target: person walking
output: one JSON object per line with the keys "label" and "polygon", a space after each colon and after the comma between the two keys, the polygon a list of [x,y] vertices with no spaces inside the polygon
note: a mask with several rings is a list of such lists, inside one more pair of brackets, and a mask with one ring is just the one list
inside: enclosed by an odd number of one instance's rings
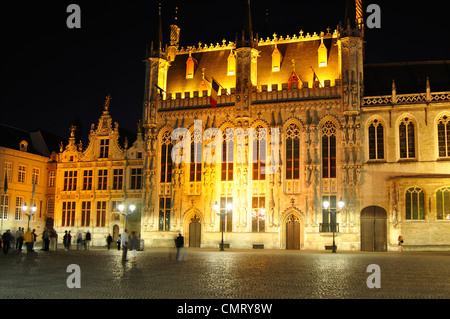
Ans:
{"label": "person walking", "polygon": [[111,244],[113,240],[113,239],[110,233],[107,238],[107,247],[109,251],[110,249]]}
{"label": "person walking", "polygon": [[401,235],[398,237],[398,242],[399,250],[400,254],[402,251],[402,246],[404,242],[403,238]]}
{"label": "person walking", "polygon": [[3,251],[5,255],[8,253],[11,247],[12,236],[10,230],[8,229],[2,236],[3,247]]}
{"label": "person walking", "polygon": [[137,258],[136,253],[137,248],[138,250],[139,244],[138,239],[136,236],[136,235],[135,231],[132,231],[130,240],[129,241],[129,249],[130,249],[133,262],[136,262]]}
{"label": "person walking", "polygon": [[57,234],[55,230],[53,228],[50,232],[49,236],[50,240],[50,245],[49,249],[52,251],[56,251]]}
{"label": "person walking", "polygon": [[37,240],[37,236],[36,231],[37,230],[33,229],[32,234],[33,238],[32,251],[34,251],[35,245]]}
{"label": "person walking", "polygon": [[63,238],[64,250],[67,251],[68,251],[68,231],[66,230],[64,235]]}
{"label": "person walking", "polygon": [[117,243],[118,250],[120,251],[121,247],[121,234],[118,234],[118,238],[116,243]]}
{"label": "person walking", "polygon": [[70,249],[72,236],[71,233],[71,231],[68,232],[68,238],[67,236],[68,240],[68,245],[67,247],[69,251]]}
{"label": "person walking", "polygon": [[122,257],[122,261],[127,261],[126,256],[127,258],[128,244],[128,229],[125,229],[125,230],[121,237],[122,248],[123,252]]}
{"label": "person walking", "polygon": [[19,227],[18,231],[16,233],[16,250],[18,251],[22,251],[22,248],[24,240],[24,233],[23,228]]}
{"label": "person walking", "polygon": [[43,241],[43,246],[42,250],[45,251],[49,251],[49,246],[50,242],[49,233],[47,230],[47,228],[44,228],[44,231],[42,235]]}
{"label": "person walking", "polygon": [[[175,242],[177,249],[177,261],[181,261],[181,260],[183,257],[184,241],[184,237],[183,237],[180,232],[178,236],[175,240]],[[184,258],[186,261],[186,256],[184,253]]]}
{"label": "person walking", "polygon": [[77,235],[77,250],[82,250],[82,233],[79,231]]}
{"label": "person walking", "polygon": [[90,250],[91,235],[92,234],[88,231],[85,236],[85,248],[86,250]]}

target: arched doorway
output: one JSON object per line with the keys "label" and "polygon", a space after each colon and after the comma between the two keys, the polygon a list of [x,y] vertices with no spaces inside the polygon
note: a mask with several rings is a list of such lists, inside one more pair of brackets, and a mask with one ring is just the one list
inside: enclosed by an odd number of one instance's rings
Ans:
{"label": "arched doorway", "polygon": [[190,219],[189,228],[189,247],[201,247],[201,228],[200,217],[196,214]]}
{"label": "arched doorway", "polygon": [[384,208],[376,206],[371,206],[363,209],[361,213],[361,251],[365,251],[380,252],[387,251],[387,213]]}
{"label": "arched doorway", "polygon": [[299,218],[294,215],[290,215],[292,216],[289,216],[286,222],[286,249],[289,250],[300,250],[300,222]]}

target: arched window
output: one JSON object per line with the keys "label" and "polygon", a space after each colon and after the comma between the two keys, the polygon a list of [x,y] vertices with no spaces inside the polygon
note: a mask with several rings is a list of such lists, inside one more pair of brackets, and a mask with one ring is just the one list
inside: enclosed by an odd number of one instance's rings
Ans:
{"label": "arched window", "polygon": [[160,182],[163,183],[169,183],[171,182],[172,170],[172,159],[171,155],[172,151],[171,132],[167,131],[163,134],[161,141],[161,163],[160,170],[161,168]]}
{"label": "arched window", "polygon": [[328,121],[323,125],[322,130],[322,178],[336,178],[336,127],[332,121]]}
{"label": "arched window", "polygon": [[450,187],[444,187],[436,191],[436,205],[437,219],[440,220],[446,219],[450,214]]}
{"label": "arched window", "polygon": [[368,128],[369,150],[369,159],[384,159],[384,128],[382,124],[379,120],[375,119],[375,120],[371,121]]}
{"label": "arched window", "polygon": [[412,159],[416,157],[415,140],[415,126],[411,119],[406,117],[399,123],[399,133],[400,155],[400,159]]}
{"label": "arched window", "polygon": [[265,180],[266,159],[267,141],[267,129],[265,129],[261,126],[258,126],[253,133],[253,139],[252,143],[253,151],[253,180]]}
{"label": "arched window", "polygon": [[438,134],[438,143],[439,157],[450,157],[450,117],[446,115],[444,115],[439,119],[437,128]]}
{"label": "arched window", "polygon": [[233,181],[233,177],[234,147],[234,130],[230,129],[225,129],[223,133],[223,149],[222,153],[221,176],[221,181]]}
{"label": "arched window", "polygon": [[422,189],[417,187],[411,187],[406,192],[405,204],[406,216],[405,214],[406,220],[425,220],[425,206],[424,193]]}
{"label": "arched window", "polygon": [[300,179],[300,136],[301,132],[298,126],[292,123],[286,130],[286,141],[285,145],[286,159],[286,180]]}
{"label": "arched window", "polygon": [[[191,147],[190,170],[190,181],[193,182],[197,182],[201,181],[202,175],[202,142],[201,138],[202,136],[200,131],[200,134],[194,134],[194,138],[192,139],[191,140]],[[197,141],[196,139],[197,136]]]}

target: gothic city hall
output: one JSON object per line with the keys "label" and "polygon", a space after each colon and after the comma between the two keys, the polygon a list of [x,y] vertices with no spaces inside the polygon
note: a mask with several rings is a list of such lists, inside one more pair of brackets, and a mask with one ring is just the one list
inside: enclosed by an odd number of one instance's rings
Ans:
{"label": "gothic city hall", "polygon": [[[14,230],[27,224],[28,220],[22,207],[24,202],[34,203],[38,210],[31,218],[32,228],[54,227],[61,239],[66,230],[73,234],[91,232],[94,246],[106,246],[105,238],[110,234],[116,238],[126,228],[137,233],[147,247],[174,247],[174,240],[180,233],[185,237],[185,247],[239,249],[330,250],[334,241],[338,250],[367,251],[397,251],[399,235],[405,239],[404,250],[449,250],[450,246],[450,90],[441,80],[447,67],[443,61],[365,65],[365,15],[361,0],[348,1],[345,17],[337,28],[310,32],[295,30],[290,34],[261,37],[253,31],[251,1],[243,2],[244,21],[233,21],[239,31],[234,39],[218,39],[215,44],[204,44],[199,33],[198,43],[183,47],[179,43],[184,31],[176,18],[172,21],[169,32],[163,32],[163,11],[154,12],[157,32],[149,45],[144,63],[142,118],[132,138],[121,132],[119,119],[113,118],[115,101],[108,96],[94,114],[88,145],[82,145],[76,137],[76,127],[71,127],[69,142],[60,145],[55,152],[43,154],[39,147],[46,139],[28,138],[37,132],[29,132],[10,145],[2,145],[0,157],[9,188],[2,198],[3,228]],[[415,74],[423,80],[409,90],[397,91],[398,86],[407,87],[408,77],[404,74]],[[2,131],[12,133],[16,128],[3,126]]]}

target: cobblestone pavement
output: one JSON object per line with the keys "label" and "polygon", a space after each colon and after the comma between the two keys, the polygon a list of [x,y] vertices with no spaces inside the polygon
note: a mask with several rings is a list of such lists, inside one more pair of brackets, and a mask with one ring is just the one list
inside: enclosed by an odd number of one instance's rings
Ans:
{"label": "cobblestone pavement", "polygon": [[[223,252],[207,249],[187,249],[187,261],[176,262],[174,249],[151,249],[138,253],[137,262],[121,262],[121,252],[116,250],[92,249],[91,251],[45,252],[38,250],[32,253],[11,252],[7,255],[0,253],[0,299],[7,299],[153,299],[340,299],[415,299],[419,298],[448,299],[450,295],[450,252],[426,252],[380,253],[340,252],[333,254],[328,251],[321,252],[266,250],[227,250]],[[72,264],[79,265],[81,272],[81,289],[68,289],[67,280],[72,273],[67,272],[67,267]],[[367,279],[372,273],[367,271],[367,267],[373,263],[380,267],[381,288],[368,288]]]}

